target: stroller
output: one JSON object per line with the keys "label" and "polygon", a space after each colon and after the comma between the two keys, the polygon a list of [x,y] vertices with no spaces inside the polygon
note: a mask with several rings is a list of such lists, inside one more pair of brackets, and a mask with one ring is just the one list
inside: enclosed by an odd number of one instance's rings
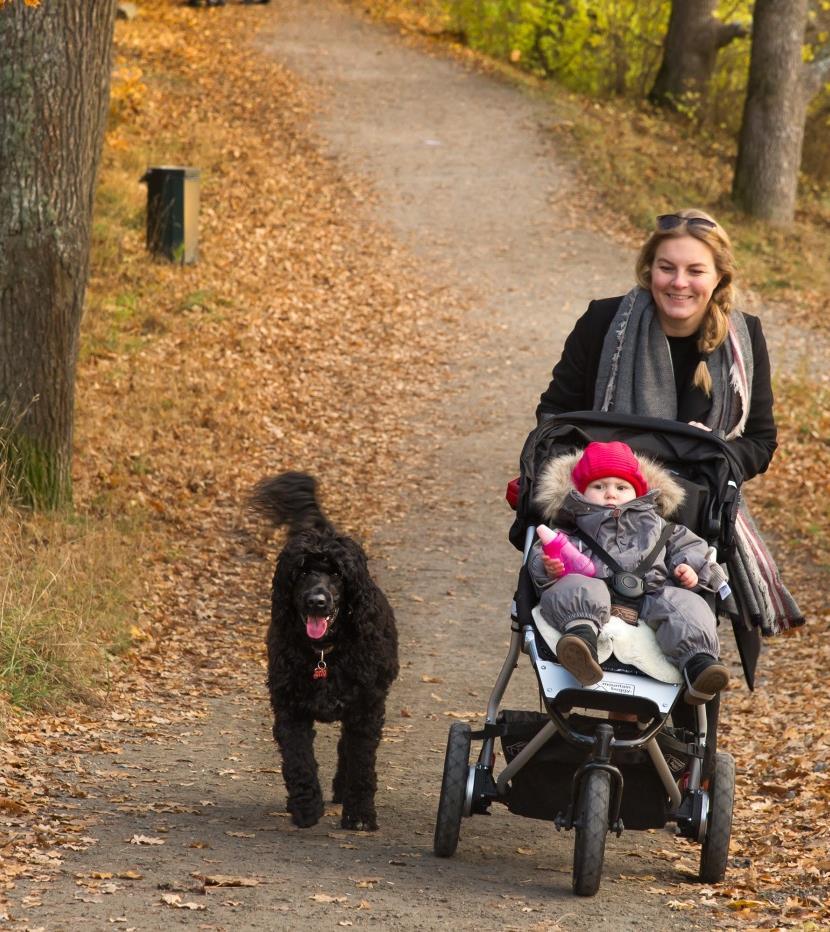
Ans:
{"label": "stroller", "polygon": [[[603,680],[585,688],[558,663],[535,606],[538,599],[526,565],[539,519],[533,501],[534,483],[541,467],[551,458],[578,450],[593,441],[623,440],[636,452],[657,460],[685,490],[685,500],[671,518],[691,528],[715,549],[720,562],[730,548],[739,498],[740,470],[722,438],[678,422],[590,411],[558,415],[542,423],[529,436],[522,451],[511,541],[524,555],[512,608],[510,647],[488,702],[484,727],[476,731],[460,721],[450,727],[434,836],[434,854],[450,858],[457,848],[463,818],[487,812],[493,802],[503,803],[513,813],[554,822],[557,829],[574,829],[573,892],[584,897],[596,894],[600,884],[607,831],[658,828],[674,822],[677,834],[701,845],[699,879],[707,884],[722,881],[727,866],[735,783],[734,758],[716,748],[719,697],[697,707],[684,702],[682,679],[669,664],[669,676],[655,677],[611,654],[602,664]],[[499,709],[520,653],[527,653],[537,679],[542,712]],[[725,602],[713,595],[710,605],[718,617],[732,617],[749,686],[757,654],[754,639],[741,636],[740,609],[723,589]],[[507,764],[498,775],[494,771],[498,738]],[[483,742],[475,763],[469,763],[472,740]]]}

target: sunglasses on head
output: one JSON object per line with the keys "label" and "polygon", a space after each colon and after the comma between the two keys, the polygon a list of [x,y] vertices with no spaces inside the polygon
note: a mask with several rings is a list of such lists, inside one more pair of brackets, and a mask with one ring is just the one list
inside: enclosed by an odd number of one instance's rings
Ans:
{"label": "sunglasses on head", "polygon": [[656,220],[658,229],[663,230],[668,230],[673,229],[685,223],[690,226],[695,225],[709,229],[713,229],[717,226],[715,222],[702,217],[686,217],[675,214],[666,214],[657,216]]}

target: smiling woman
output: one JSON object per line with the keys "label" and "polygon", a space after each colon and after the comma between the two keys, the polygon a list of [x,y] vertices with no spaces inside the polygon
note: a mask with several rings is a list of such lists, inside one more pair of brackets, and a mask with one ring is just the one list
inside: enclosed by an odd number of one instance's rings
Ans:
{"label": "smiling woman", "polygon": [[[699,210],[685,209],[661,216],[640,251],[635,265],[638,284],[625,296],[593,301],[568,337],[548,388],[542,395],[536,413],[539,423],[553,415],[582,410],[598,410],[675,420],[718,433],[726,440],[747,481],[767,469],[777,446],[769,358],[760,320],[737,309],[734,286],[735,264],[729,237],[715,219]],[[783,586],[748,514],[742,515],[748,545],[757,550],[751,562],[770,569],[759,588],[774,593],[757,622],[767,634],[803,622],[799,609]]]}
{"label": "smiling woman", "polygon": [[637,286],[625,296],[594,301],[575,325],[536,412],[538,420],[566,411],[598,409],[678,420],[722,431],[748,480],[767,469],[777,445],[772,403],[769,357],[759,318],[733,310],[735,265],[729,237],[713,218],[701,211],[688,209],[661,216],[636,259]]}

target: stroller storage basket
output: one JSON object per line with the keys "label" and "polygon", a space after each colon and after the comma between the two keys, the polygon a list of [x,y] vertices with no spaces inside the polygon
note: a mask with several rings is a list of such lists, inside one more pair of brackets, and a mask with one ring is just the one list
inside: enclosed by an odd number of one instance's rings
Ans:
{"label": "stroller storage basket", "polygon": [[[566,810],[570,802],[574,771],[590,758],[588,749],[576,747],[555,733],[529,762],[512,777],[505,801],[509,811],[526,817],[554,821],[559,813]],[[640,750],[623,749],[612,754],[611,761],[621,772],[625,788],[622,798],[620,816],[626,828],[637,829],[662,828],[668,820],[669,800],[647,754]],[[508,727],[501,738],[502,751],[509,764],[528,742],[549,720],[545,714],[530,711],[502,710],[497,720]]]}

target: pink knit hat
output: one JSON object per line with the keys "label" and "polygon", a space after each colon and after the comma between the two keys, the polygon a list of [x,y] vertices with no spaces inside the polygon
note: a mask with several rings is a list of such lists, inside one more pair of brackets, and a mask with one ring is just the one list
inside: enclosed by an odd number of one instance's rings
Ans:
{"label": "pink knit hat", "polygon": [[614,477],[628,481],[634,488],[638,498],[648,492],[648,485],[640,469],[638,461],[628,444],[616,441],[607,443],[592,442],[588,444],[572,472],[572,478],[575,486],[582,494],[593,480]]}

